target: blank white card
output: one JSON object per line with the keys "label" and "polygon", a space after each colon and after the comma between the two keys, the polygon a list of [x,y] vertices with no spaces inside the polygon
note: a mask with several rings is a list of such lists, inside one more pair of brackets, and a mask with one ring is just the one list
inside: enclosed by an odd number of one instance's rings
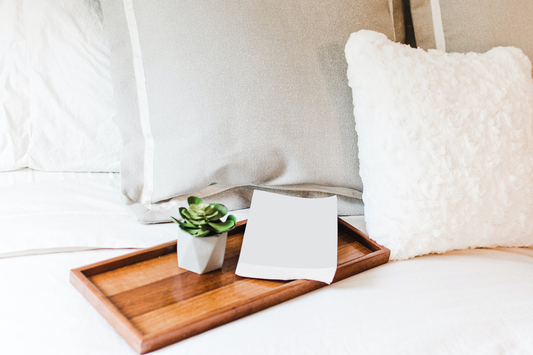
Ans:
{"label": "blank white card", "polygon": [[313,199],[292,197],[261,191],[255,191],[251,203],[250,211],[236,272],[239,276],[264,279],[286,280],[305,279],[320,281],[330,284],[333,280],[337,266],[337,196],[325,198]]}

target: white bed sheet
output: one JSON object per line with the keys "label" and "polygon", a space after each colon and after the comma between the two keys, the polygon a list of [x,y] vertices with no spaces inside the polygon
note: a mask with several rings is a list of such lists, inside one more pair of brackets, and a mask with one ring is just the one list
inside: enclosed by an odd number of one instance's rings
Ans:
{"label": "white bed sheet", "polygon": [[[129,213],[122,202],[119,190],[120,180],[119,175],[114,173],[85,173],[43,172],[30,169],[24,169],[16,171],[0,173],[0,258],[43,253],[85,250],[99,248],[143,248],[163,243],[175,239],[176,227],[173,223],[153,225],[142,225]],[[246,218],[247,211],[238,211],[234,213],[239,220]]]}
{"label": "white bed sheet", "polygon": [[[389,263],[314,292],[191,338],[155,352],[159,355],[174,354],[380,354],[531,354],[533,347],[533,249],[510,248],[506,249],[480,249],[450,252],[443,255],[430,255],[409,260]],[[0,354],[79,354],[136,354],[129,346],[68,281],[70,269],[123,254],[126,250],[101,250],[0,259]]]}
{"label": "white bed sheet", "polygon": [[[386,264],[327,287],[160,350],[154,354],[490,354],[530,354],[533,350],[533,248],[501,248],[457,251]],[[0,253],[4,252],[0,262],[0,354],[135,354],[129,346],[69,282],[70,269],[131,252],[124,249],[80,251],[26,256],[21,254],[100,248],[147,247],[173,239],[174,225],[145,226],[135,221],[122,206],[118,192],[118,174],[43,173],[24,170],[0,175]],[[364,220],[360,217],[348,217],[349,222],[364,230]],[[246,210],[238,216],[245,218]]]}
{"label": "white bed sheet", "polygon": [[117,173],[90,173],[68,172],[63,172],[41,171],[28,168],[6,172],[0,172],[0,187],[8,186],[26,183],[31,183],[49,181],[53,181],[72,180],[89,178],[108,181],[110,180],[119,185],[120,181],[120,175]]}

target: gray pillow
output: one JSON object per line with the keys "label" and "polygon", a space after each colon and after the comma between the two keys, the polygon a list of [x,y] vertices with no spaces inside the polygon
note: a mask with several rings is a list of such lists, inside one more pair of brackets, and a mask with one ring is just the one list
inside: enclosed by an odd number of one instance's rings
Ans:
{"label": "gray pillow", "polygon": [[339,195],[339,214],[362,214],[362,185],[358,172],[357,145],[350,90],[347,85],[344,46],[350,34],[361,29],[376,30],[399,42],[404,40],[403,20],[400,0],[394,2],[394,20],[390,13],[388,0],[265,0],[164,0],[152,1],[130,0],[103,0],[104,19],[109,35],[119,124],[124,143],[121,165],[123,195],[127,204],[139,220],[148,223],[168,221],[190,194],[224,203],[231,209],[248,207],[252,189],[258,188],[305,197]]}
{"label": "gray pillow", "polygon": [[426,49],[436,48],[448,52],[485,52],[496,46],[514,46],[521,49],[533,61],[533,1],[526,0],[410,0],[413,23],[417,46]]}

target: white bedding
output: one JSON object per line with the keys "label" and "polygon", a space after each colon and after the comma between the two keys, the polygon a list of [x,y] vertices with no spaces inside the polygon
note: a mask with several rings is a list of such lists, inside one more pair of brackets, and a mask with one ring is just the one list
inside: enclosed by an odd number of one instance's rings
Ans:
{"label": "white bedding", "polygon": [[[500,248],[496,249],[473,249],[419,257],[407,261],[391,262],[343,281],[157,351],[155,354],[461,354],[530,354],[533,350],[533,248]],[[29,170],[0,175],[0,252],[9,251],[19,253],[32,249],[48,248],[145,247],[171,240],[173,225],[145,226],[133,220],[122,207],[117,188],[118,180],[115,174],[84,174],[47,173],[43,175]],[[18,257],[0,258],[0,354],[136,354],[129,346],[69,282],[70,269],[131,252],[124,249],[69,252]],[[361,227],[361,217],[346,218]]]}
{"label": "white bedding", "polygon": [[[0,258],[4,257],[25,255],[46,252],[81,250],[100,248],[143,248],[163,243],[175,239],[176,228],[171,224],[143,225],[136,221],[123,206],[119,190],[120,179],[118,174],[110,173],[81,173],[43,172],[30,169],[23,169],[18,171],[0,173]],[[234,213],[238,219],[243,219],[247,215],[246,211]]]}
{"label": "white bedding", "polygon": [[[391,262],[343,281],[157,351],[154,354],[330,354],[334,355],[345,354],[530,354],[533,347],[533,249],[478,249],[426,256],[399,262]],[[97,354],[101,355],[136,354],[129,346],[68,281],[70,269],[126,253],[122,250],[102,250],[0,259],[0,354]]]}
{"label": "white bedding", "polygon": [[0,257],[13,256],[45,251],[72,250],[99,248],[121,248],[144,247],[165,242],[172,239],[172,229],[170,225],[146,226],[140,225],[132,219],[126,210],[122,207],[118,190],[119,180],[116,173],[55,173],[34,171],[29,168],[12,173],[0,173]]}

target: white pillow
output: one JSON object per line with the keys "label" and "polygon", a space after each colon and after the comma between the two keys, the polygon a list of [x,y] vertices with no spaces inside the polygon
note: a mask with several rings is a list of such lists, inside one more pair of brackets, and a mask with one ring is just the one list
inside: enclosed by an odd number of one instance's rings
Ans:
{"label": "white pillow", "polygon": [[120,133],[114,121],[115,107],[110,75],[108,42],[103,29],[101,8],[99,0],[25,0],[23,7],[21,1],[7,0],[0,5],[0,70],[7,79],[0,81],[0,94],[4,94],[0,100],[0,170],[13,170],[25,167],[50,171],[118,171],[121,145]]}
{"label": "white pillow", "polygon": [[533,246],[533,86],[530,61],[519,48],[499,47],[482,54],[473,53],[463,54],[423,50],[392,42],[380,33],[361,31],[351,35],[346,47],[349,83],[353,91],[361,175],[364,187],[365,219],[370,237],[391,250],[391,259],[405,259],[429,253],[441,253],[454,249],[503,246]]}
{"label": "white pillow", "polygon": [[16,170],[27,166],[28,159],[27,148],[29,144],[30,134],[28,127],[29,109],[29,98],[27,74],[27,68],[25,34],[23,28],[22,2],[18,0],[5,0],[0,2],[0,171]]}

